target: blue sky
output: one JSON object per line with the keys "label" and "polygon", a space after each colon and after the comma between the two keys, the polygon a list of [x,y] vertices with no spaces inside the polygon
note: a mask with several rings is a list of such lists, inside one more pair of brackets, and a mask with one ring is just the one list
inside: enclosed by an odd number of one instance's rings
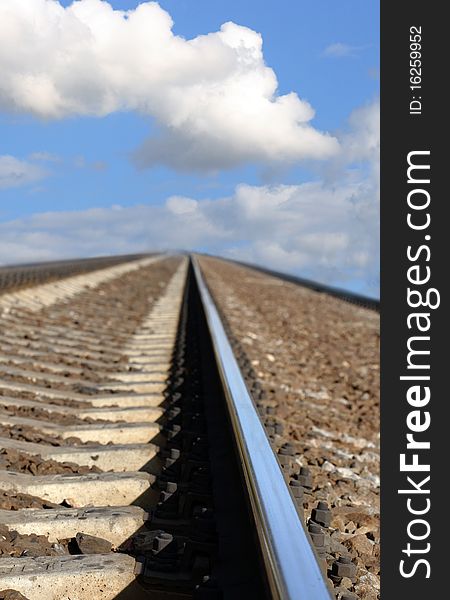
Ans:
{"label": "blue sky", "polygon": [[[166,0],[158,4],[173,18],[173,33],[188,40],[218,31],[229,20],[263,35],[263,64],[273,69],[278,83],[273,98],[295,92],[302,102],[307,101],[316,113],[307,123],[322,136],[327,132],[339,142],[339,150],[324,147],[323,157],[311,156],[303,149],[290,156],[286,147],[286,160],[279,160],[266,147],[278,143],[274,137],[261,140],[261,151],[255,147],[237,154],[231,165],[226,164],[226,147],[215,163],[205,168],[205,156],[216,151],[214,140],[187,138],[185,134],[167,141],[167,122],[163,126],[163,143],[143,150],[147,141],[160,135],[164,98],[158,98],[156,110],[129,109],[130,101],[102,115],[102,110],[64,109],[63,114],[40,114],[30,98],[20,107],[12,93],[3,103],[0,88],[0,233],[7,241],[0,248],[0,262],[7,263],[36,256],[40,258],[141,249],[152,241],[140,235],[137,245],[131,239],[133,212],[139,205],[148,209],[148,219],[163,218],[157,211],[171,198],[183,197],[184,205],[172,203],[178,221],[165,226],[183,228],[183,215],[191,214],[193,207],[202,212],[198,227],[206,219],[206,228],[218,228],[222,219],[227,233],[217,244],[212,236],[197,235],[185,240],[180,234],[180,245],[264,263],[281,270],[297,272],[373,295],[377,295],[377,265],[373,258],[349,257],[342,250],[350,244],[349,230],[351,218],[359,222],[362,252],[376,254],[376,240],[363,240],[364,235],[377,238],[378,227],[373,188],[374,155],[372,135],[376,127],[372,122],[379,91],[379,3],[365,0],[259,1]],[[116,249],[110,241],[93,246],[70,231],[71,245],[58,245],[48,223],[40,215],[59,212],[65,223],[67,214],[84,219],[87,210],[99,209],[116,212],[128,209],[129,225]],[[270,253],[271,238],[255,238],[253,228],[264,229],[260,216],[249,218],[249,198],[241,199],[244,190],[259,191],[261,212],[272,215],[282,193],[290,197],[281,204],[290,211],[280,219],[280,235],[284,235],[287,220],[294,214],[302,222],[298,233],[311,241],[300,248],[295,229],[290,231],[291,240],[277,244]],[[347,203],[341,207],[340,218],[310,230],[304,228],[301,201],[296,199],[303,186],[316,184],[316,189],[347,193]],[[167,145],[169,154],[188,140],[194,147],[202,146],[203,164],[182,157],[175,163],[171,158],[159,160],[158,152]],[[326,253],[313,258],[320,231],[331,240]],[[140,3],[133,0],[109,0],[114,9],[133,10]],[[21,23],[26,18],[15,5],[20,0],[4,0],[2,6],[10,4],[12,18]],[[252,234],[232,229],[231,214],[245,222]],[[330,201],[316,195],[317,210]],[[28,70],[31,57],[23,56],[23,68]],[[236,205],[245,208],[245,218],[236,212]],[[348,207],[358,205],[355,214],[348,216]],[[163,248],[164,242],[159,238],[154,245]],[[229,202],[228,213],[219,208]],[[60,1],[61,6],[70,6],[72,2]],[[339,226],[348,237],[344,241]],[[278,200],[271,199],[275,189]],[[14,167],[14,177],[7,174]]]}

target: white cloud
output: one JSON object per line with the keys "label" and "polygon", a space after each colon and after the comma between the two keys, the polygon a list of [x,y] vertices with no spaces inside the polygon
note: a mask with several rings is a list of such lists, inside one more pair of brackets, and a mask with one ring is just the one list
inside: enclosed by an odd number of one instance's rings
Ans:
{"label": "white cloud", "polygon": [[22,261],[150,250],[181,249],[199,249],[236,259],[245,260],[288,272],[295,272],[311,278],[333,284],[345,285],[349,280],[360,280],[367,293],[376,292],[377,266],[377,206],[370,187],[362,182],[330,187],[320,182],[289,186],[238,186],[232,196],[216,200],[170,197],[164,205],[100,208],[77,212],[58,212],[39,214],[0,225],[0,261]]}
{"label": "white cloud", "polygon": [[198,206],[198,201],[193,199],[177,196],[172,196],[167,200],[166,205],[167,209],[172,213],[176,215],[181,215],[189,213],[193,213],[197,210]]}
{"label": "white cloud", "polygon": [[378,199],[379,198],[380,154],[380,104],[378,99],[354,110],[349,117],[347,128],[338,133],[340,145],[340,152],[334,157],[321,166],[320,171],[329,184],[353,178],[360,180],[365,179],[371,186]]}
{"label": "white cloud", "polygon": [[13,262],[171,249],[201,250],[270,267],[334,285],[347,286],[356,284],[361,291],[373,295],[378,294],[379,268],[379,102],[375,102],[353,111],[347,129],[339,135],[342,153],[327,169],[323,180],[295,185],[252,186],[243,184],[237,186],[232,195],[214,200],[171,196],[162,205],[114,206],[81,211],[44,213],[0,224],[0,262]]}
{"label": "white cloud", "polygon": [[378,170],[379,166],[380,138],[380,105],[378,99],[368,104],[353,111],[349,119],[350,130],[342,135],[341,140],[341,149],[340,158],[348,163],[355,162],[367,161]]}
{"label": "white cloud", "polygon": [[48,119],[62,118],[73,115],[103,116],[116,111],[135,110],[155,118],[159,128],[156,138],[149,138],[136,153],[135,159],[140,166],[162,163],[180,169],[212,170],[231,167],[245,162],[290,163],[309,158],[320,159],[330,157],[339,150],[336,139],[315,129],[310,123],[315,113],[310,105],[295,94],[277,95],[277,77],[264,61],[261,35],[250,29],[226,22],[219,31],[187,40],[173,34],[171,16],[155,2],[146,2],[129,11],[114,10],[108,3],[100,0],[80,0],[65,8],[55,0],[7,0],[0,3],[0,110],[26,112]]}
{"label": "white cloud", "polygon": [[31,163],[9,155],[0,155],[0,190],[8,188],[24,186],[35,182],[45,177],[47,173],[44,169]]}
{"label": "white cloud", "polygon": [[328,45],[321,54],[326,57],[340,58],[352,56],[356,56],[365,46],[353,46],[342,42],[339,42]]}

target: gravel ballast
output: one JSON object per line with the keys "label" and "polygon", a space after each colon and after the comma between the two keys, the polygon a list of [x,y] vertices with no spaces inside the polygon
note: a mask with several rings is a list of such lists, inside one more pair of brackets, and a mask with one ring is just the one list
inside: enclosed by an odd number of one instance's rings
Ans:
{"label": "gravel ballast", "polygon": [[326,530],[328,574],[333,575],[333,561],[340,556],[348,556],[356,567],[355,578],[335,577],[333,582],[338,599],[344,593],[366,600],[376,600],[379,595],[379,315],[375,312],[227,261],[202,256],[198,261],[223,318],[248,385],[276,452],[287,443],[293,445],[280,452],[291,456],[283,460],[287,480],[301,478],[300,468],[307,469],[312,477],[312,489],[306,487],[303,502],[304,514],[307,521],[319,501],[326,501],[331,509],[331,524]]}

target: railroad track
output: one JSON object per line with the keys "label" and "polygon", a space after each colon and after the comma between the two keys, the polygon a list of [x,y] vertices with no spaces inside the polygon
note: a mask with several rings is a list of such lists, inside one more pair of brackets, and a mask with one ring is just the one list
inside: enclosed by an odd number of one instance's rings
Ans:
{"label": "railroad track", "polygon": [[232,260],[228,260],[228,262],[245,266],[260,272],[314,291],[315,292],[334,297],[349,303],[354,304],[378,312],[380,311],[380,301],[357,293],[323,284],[297,276],[241,261]]}
{"label": "railroad track", "polygon": [[[10,286],[0,299],[0,590],[14,590],[30,600],[138,599],[218,599],[263,598],[320,600],[332,597],[325,578],[326,564],[320,550],[324,533],[319,523],[303,527],[300,486],[290,488],[261,422],[196,259],[183,256],[144,256],[63,278],[52,280],[19,290]],[[0,597],[21,598],[1,591]]]}
{"label": "railroad track", "polygon": [[6,266],[0,267],[0,295],[8,290],[14,290],[35,285],[64,277],[88,272],[143,258],[143,255],[124,255],[120,256],[100,257],[81,259],[57,261],[15,266]]}

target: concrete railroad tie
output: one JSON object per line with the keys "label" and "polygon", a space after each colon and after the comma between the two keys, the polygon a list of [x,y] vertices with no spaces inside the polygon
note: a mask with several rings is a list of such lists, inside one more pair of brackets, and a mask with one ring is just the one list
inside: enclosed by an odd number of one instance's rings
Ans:
{"label": "concrete railroad tie", "polygon": [[[45,318],[45,309],[63,301],[69,311],[81,293],[133,271],[142,270],[146,277],[151,277],[151,265],[156,265],[165,258],[158,255],[0,296],[0,313],[4,326],[0,331],[0,423],[3,427],[28,426],[41,433],[65,438],[76,437],[90,445],[74,444],[56,446],[0,436],[0,447],[57,461],[101,467],[102,473],[33,475],[11,471],[0,471],[0,488],[10,492],[30,494],[54,503],[68,502],[74,508],[0,510],[0,523],[21,534],[46,535],[51,543],[82,533],[106,539],[115,549],[138,533],[145,536],[148,515],[145,509],[155,504],[160,494],[152,488],[159,470],[157,437],[160,431],[158,421],[163,413],[164,392],[171,364],[171,357],[177,334],[187,272],[188,260],[183,257],[165,289],[132,337],[124,331],[106,332],[101,340],[94,332],[58,324],[56,319]],[[125,553],[97,554],[8,558],[0,558],[1,589],[13,589],[34,600],[84,600],[120,598],[138,600],[149,597],[136,580],[134,558]],[[101,421],[71,424],[57,423],[57,414],[80,419],[89,417]],[[26,415],[36,413],[32,416],[18,416],[21,409],[27,410]],[[32,327],[34,315],[41,320]],[[94,376],[91,381],[86,375],[90,370]]]}

